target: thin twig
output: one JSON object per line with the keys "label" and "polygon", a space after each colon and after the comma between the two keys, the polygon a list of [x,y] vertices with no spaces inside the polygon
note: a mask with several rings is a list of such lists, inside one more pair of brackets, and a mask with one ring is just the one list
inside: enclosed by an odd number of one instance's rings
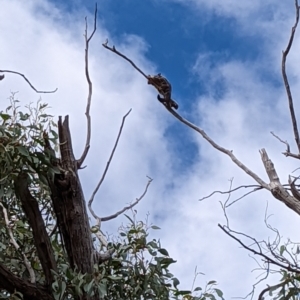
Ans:
{"label": "thin twig", "polygon": [[96,194],[98,191],[101,185],[104,180],[108,170],[113,157],[113,156],[118,144],[122,131],[126,118],[130,113],[131,112],[131,108],[124,116],[122,120],[122,121],[117,138],[114,146],[108,161],[105,169],[101,178],[92,194],[92,195],[89,201],[88,202],[88,207],[91,213],[95,219],[97,219],[99,218],[94,212],[92,208],[92,203]]}
{"label": "thin twig", "polygon": [[229,221],[226,210],[227,203],[229,200],[231,196],[232,185],[233,183],[233,178],[232,178],[228,181],[230,181],[229,191],[230,191],[228,194],[228,196],[225,202],[224,203],[224,204],[220,201],[221,206],[226,220],[227,227],[229,227]]}
{"label": "thin twig", "polygon": [[36,281],[35,273],[32,267],[30,262],[23,251],[20,248],[20,247],[15,239],[13,234],[12,229],[9,224],[9,220],[7,211],[6,209],[0,201],[0,206],[2,209],[6,226],[10,239],[10,243],[14,246],[16,250],[22,254],[24,263],[30,275],[30,281],[31,283],[35,283]]}
{"label": "thin twig", "polygon": [[271,131],[270,133],[282,143],[286,145],[287,147],[287,149],[285,153],[290,153],[290,146],[287,141],[284,141],[278,136],[273,132]]}
{"label": "thin twig", "polygon": [[282,74],[288,98],[289,105],[292,122],[295,140],[298,148],[298,152],[300,153],[300,143],[299,134],[293,103],[293,99],[289,84],[286,72],[286,60],[290,50],[293,43],[295,32],[296,31],[299,19],[299,9],[298,0],[295,0],[296,18],[295,23],[291,30],[291,33],[287,47],[285,51],[283,51],[282,58]]}
{"label": "thin twig", "polygon": [[108,40],[106,40],[106,42],[102,44],[103,46],[104,47],[109,50],[115,53],[120,56],[126,60],[139,72],[148,80],[148,76],[139,68],[133,63],[133,61],[128,58],[124,55],[118,51],[116,50],[115,46],[111,47],[107,46]]}
{"label": "thin twig", "polygon": [[58,89],[56,88],[55,90],[51,91],[38,91],[31,83],[26,77],[26,76],[18,72],[9,70],[0,70],[0,73],[11,73],[16,74],[22,76],[25,80],[36,93],[53,93],[57,91]]}
{"label": "thin twig", "polygon": [[227,191],[215,191],[210,194],[207,196],[205,196],[199,199],[199,201],[202,201],[209,198],[215,194],[226,194],[231,193],[238,190],[242,188],[246,188],[255,187],[254,191],[255,190],[258,190],[263,188],[262,186],[256,185],[244,185],[240,186],[231,190],[231,189]]}
{"label": "thin twig", "polygon": [[284,286],[285,284],[289,283],[289,279],[286,280],[276,285],[270,286],[269,286],[261,291],[261,292],[258,297],[258,300],[263,300],[264,298],[264,294],[269,291],[271,290],[274,291],[279,288]]}
{"label": "thin twig", "polygon": [[121,210],[117,212],[116,213],[106,217],[102,217],[101,220],[103,222],[114,219],[115,218],[127,210],[131,209],[133,207],[141,201],[146,194],[149,186],[151,183],[153,179],[147,176],[149,179],[144,191],[142,195],[138,198],[136,198],[136,201],[131,204],[130,205],[125,207]]}
{"label": "thin twig", "polygon": [[256,244],[260,250],[259,252],[247,246],[239,239],[232,234],[231,233],[231,229],[230,231],[226,229],[225,228],[225,227],[219,224],[218,223],[218,227],[219,227],[228,235],[239,243],[242,247],[256,255],[258,255],[262,257],[271,264],[276,265],[288,271],[298,273],[296,274],[300,274],[300,269],[295,267],[292,267],[290,264],[286,265],[283,264],[274,260],[266,255],[261,251],[261,248],[257,241]]}
{"label": "thin twig", "polygon": [[86,24],[84,38],[85,36],[85,73],[88,85],[88,93],[86,110],[85,114],[87,119],[87,133],[85,147],[83,152],[80,158],[77,162],[77,165],[78,169],[81,167],[87,155],[90,148],[91,134],[91,120],[90,111],[92,96],[92,82],[89,75],[88,55],[89,47],[89,43],[91,40],[97,28],[97,3],[95,7],[94,23],[94,27],[92,32],[88,39],[87,35],[87,31],[88,27],[87,22],[87,16],[85,19]]}
{"label": "thin twig", "polygon": [[246,197],[252,193],[253,193],[259,190],[263,189],[263,187],[258,187],[254,189],[253,190],[248,192],[244,194],[238,198],[234,200],[228,204],[227,203],[226,208],[230,207],[232,205],[242,199]]}

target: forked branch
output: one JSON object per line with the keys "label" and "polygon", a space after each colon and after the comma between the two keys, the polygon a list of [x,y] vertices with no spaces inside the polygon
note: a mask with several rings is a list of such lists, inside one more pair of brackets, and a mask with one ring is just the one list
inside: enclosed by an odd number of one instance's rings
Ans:
{"label": "forked branch", "polygon": [[102,221],[108,221],[113,219],[117,217],[123,213],[127,210],[131,209],[132,208],[140,202],[146,194],[151,183],[153,179],[147,176],[149,180],[148,181],[144,191],[142,195],[138,198],[131,204],[125,207],[121,210],[117,212],[116,213],[106,217],[102,217],[101,220]]}
{"label": "forked branch", "polygon": [[89,53],[89,43],[91,40],[97,28],[97,3],[95,7],[94,22],[94,27],[92,32],[90,36],[88,37],[87,31],[88,27],[87,22],[87,18],[85,18],[86,25],[85,28],[85,35],[84,33],[85,41],[85,73],[88,85],[88,93],[86,110],[85,114],[87,119],[87,133],[85,147],[83,152],[80,158],[77,162],[77,168],[79,169],[82,165],[88,153],[90,147],[91,135],[91,120],[90,111],[92,96],[92,82],[89,75],[88,55]]}
{"label": "forked branch", "polygon": [[106,165],[106,167],[101,178],[98,183],[94,191],[93,192],[91,197],[89,201],[88,202],[88,207],[91,213],[95,219],[99,219],[99,218],[95,213],[92,208],[92,204],[95,196],[104,180],[109,168],[111,162],[118,144],[120,138],[122,133],[123,128],[125,123],[126,117],[130,114],[131,110],[131,108],[124,116],[122,120],[122,121],[117,138],[114,146],[108,161]]}

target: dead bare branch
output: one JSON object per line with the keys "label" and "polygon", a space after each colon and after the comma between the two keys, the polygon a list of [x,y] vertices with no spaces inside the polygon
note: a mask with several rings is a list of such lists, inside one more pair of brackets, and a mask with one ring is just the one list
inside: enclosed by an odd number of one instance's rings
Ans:
{"label": "dead bare branch", "polygon": [[[227,207],[226,205],[229,200],[231,196],[231,192],[227,194],[229,195],[228,196],[225,202],[223,203],[220,201],[221,206],[224,214],[225,220],[226,218],[226,224],[228,228],[229,226],[229,219],[227,215],[226,209]],[[230,181],[229,191],[232,190],[233,178],[232,178],[228,181]]]}
{"label": "dead bare branch", "polygon": [[243,185],[241,186],[240,186],[231,190],[231,189],[227,191],[215,191],[210,194],[207,196],[205,196],[199,199],[199,201],[202,201],[209,198],[215,194],[228,194],[238,190],[242,188],[252,188],[253,186],[254,190],[249,193],[259,190],[264,188],[263,187],[258,185]]}
{"label": "dead bare branch", "polygon": [[299,201],[300,201],[300,194],[298,190],[295,185],[296,180],[300,178],[295,177],[297,178],[294,178],[294,180],[291,179],[291,176],[289,176],[289,182],[291,189],[291,191],[294,197]]}
{"label": "dead bare branch", "polygon": [[287,150],[285,151],[287,152],[283,153],[287,156],[286,154],[284,153],[289,153],[290,153],[290,146],[287,141],[284,141],[278,136],[273,132],[271,131],[270,133],[277,139],[282,143],[286,145],[287,146]]}
{"label": "dead bare branch", "polygon": [[265,169],[269,177],[270,181],[269,185],[269,189],[274,197],[279,200],[281,201],[287,206],[300,215],[300,202],[292,196],[289,193],[287,189],[286,190],[282,184],[281,184],[273,163],[269,158],[265,149],[260,149],[261,158],[265,167]]}
{"label": "dead bare branch", "polygon": [[298,266],[293,266],[290,264],[285,264],[277,261],[263,253],[261,247],[258,242],[254,239],[246,235],[243,234],[241,235],[246,236],[251,239],[254,240],[256,245],[259,249],[259,251],[256,250],[246,245],[239,239],[231,233],[237,233],[229,229],[226,229],[225,226],[218,224],[218,228],[219,227],[228,235],[235,240],[244,248],[250,252],[261,257],[271,264],[282,268],[290,272],[293,272],[297,274],[300,274],[300,270]]}
{"label": "dead bare branch", "polygon": [[226,208],[227,208],[234,204],[240,200],[246,197],[252,193],[256,192],[258,190],[262,189],[262,187],[258,187],[260,188],[253,189],[253,190],[248,192],[244,194],[240,197],[234,200],[228,204],[227,204]]}
{"label": "dead bare branch", "polygon": [[98,191],[101,185],[104,180],[108,170],[114,154],[118,144],[120,137],[122,133],[123,127],[125,123],[126,117],[130,114],[131,110],[131,108],[123,117],[122,121],[117,138],[114,146],[108,161],[105,169],[101,178],[92,194],[92,195],[89,201],[88,202],[88,207],[91,213],[95,219],[99,219],[99,218],[95,213],[92,208],[92,203],[96,194]]}
{"label": "dead bare branch", "polygon": [[105,247],[109,246],[108,245],[108,242],[105,236],[101,230],[101,218],[98,217],[96,220],[96,225],[92,227],[92,231],[98,239],[101,244]]}
{"label": "dead bare branch", "polygon": [[287,47],[283,52],[282,57],[282,74],[284,83],[288,98],[289,106],[292,122],[295,140],[297,145],[299,154],[300,154],[300,144],[299,133],[295,114],[294,110],[292,93],[291,92],[288,79],[286,73],[286,60],[290,50],[293,43],[295,33],[298,25],[299,17],[299,9],[298,0],[295,0],[296,18],[294,25],[291,30],[291,32],[289,40]]}
{"label": "dead bare branch", "polygon": [[85,19],[86,24],[84,38],[85,36],[85,73],[88,85],[88,93],[86,110],[85,114],[87,119],[87,133],[85,147],[83,152],[80,158],[77,162],[77,165],[78,169],[81,167],[87,155],[90,148],[91,134],[91,120],[90,111],[92,96],[92,82],[89,75],[88,55],[89,47],[89,43],[91,40],[97,28],[97,3],[95,7],[94,23],[94,27],[92,32],[90,36],[88,38],[87,33],[88,26],[87,23],[87,16]]}
{"label": "dead bare branch", "polygon": [[127,210],[131,209],[133,207],[141,201],[146,194],[148,190],[148,188],[151,183],[153,179],[147,176],[149,179],[147,184],[143,193],[140,197],[136,199],[136,201],[131,204],[130,205],[125,207],[121,210],[117,212],[116,213],[106,217],[102,217],[101,220],[102,221],[104,222],[105,221],[111,220],[115,218]]}
{"label": "dead bare branch", "polygon": [[284,152],[281,154],[283,154],[287,157],[292,157],[296,159],[300,159],[300,153],[298,154],[296,154],[288,152]]}
{"label": "dead bare branch", "polygon": [[108,40],[106,40],[106,42],[102,44],[104,48],[105,48],[115,53],[120,56],[126,60],[139,72],[148,80],[148,76],[139,68],[136,66],[134,62],[118,51],[116,50],[115,46],[111,47],[107,46],[108,42]]}
{"label": "dead bare branch", "polygon": [[[51,91],[38,91],[31,83],[26,77],[25,75],[15,71],[7,70],[0,70],[0,73],[9,73],[16,74],[22,76],[25,80],[36,93],[53,93],[57,91],[58,89],[57,87],[55,90]],[[2,80],[4,78],[3,76]]]}
{"label": "dead bare branch", "polygon": [[[295,203],[295,198],[289,195],[288,191],[279,183],[277,174],[276,173],[277,179],[274,178],[270,179],[272,183],[268,184],[261,179],[260,177],[247,167],[240,161],[236,157],[233,153],[233,151],[226,149],[219,145],[206,134],[204,130],[198,127],[192,123],[185,119],[176,112],[166,105],[165,104],[166,109],[175,117],[181,122],[191,128],[197,132],[216,149],[221,152],[229,156],[233,162],[247,174],[251,177],[259,184],[260,188],[264,188],[272,192],[273,196],[278,199],[284,202],[288,207],[292,209],[300,215],[300,203]],[[124,55],[116,50],[114,46],[111,48],[107,45],[108,41],[102,45],[106,48],[117,54],[123,58],[131,63],[144,77],[148,79],[148,77],[129,59]],[[264,148],[260,151],[262,158],[263,158]],[[269,176],[276,174],[270,174],[270,170],[266,169]],[[297,23],[299,16],[299,8],[297,11]],[[289,46],[285,53],[286,53],[285,58],[289,50]],[[269,162],[262,159],[264,163]],[[272,172],[275,170],[274,167]],[[291,39],[290,43],[293,41]],[[292,155],[291,153],[287,155]],[[277,194],[280,192],[280,195]],[[298,6],[297,0],[296,1]]]}
{"label": "dead bare branch", "polygon": [[[160,93],[161,86],[157,84],[157,82],[153,80],[153,77],[149,76],[146,75],[142,70],[137,67],[133,61],[128,58],[128,57],[116,50],[115,46],[111,47],[107,46],[108,42],[108,40],[106,40],[106,42],[102,44],[105,48],[115,53],[120,56],[126,60],[139,72],[146,78],[148,83],[149,83],[156,88],[159,93]],[[176,110],[178,107],[178,105],[174,100],[170,99],[169,100],[174,104],[169,107],[168,103],[163,101],[159,100],[167,109],[167,110],[172,111],[172,109],[171,107],[174,107]],[[158,99],[160,99],[159,97],[158,95]],[[173,105],[176,104],[176,106]]]}
{"label": "dead bare branch", "polygon": [[197,132],[207,141],[216,149],[225,154],[229,156],[234,163],[246,173],[250,176],[263,188],[270,190],[270,189],[267,183],[265,182],[257,175],[249,169],[240,161],[236,158],[232,151],[229,150],[222,147],[215,142],[206,134],[204,130],[198,127],[185,119],[176,112],[173,110],[166,107],[170,112],[172,114],[181,122],[191,128]]}

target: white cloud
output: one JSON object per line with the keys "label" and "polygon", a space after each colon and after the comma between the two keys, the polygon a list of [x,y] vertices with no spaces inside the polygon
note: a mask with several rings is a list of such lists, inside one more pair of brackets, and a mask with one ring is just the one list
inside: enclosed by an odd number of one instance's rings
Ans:
{"label": "white cloud", "polygon": [[[226,157],[215,150],[196,134],[192,136],[198,148],[198,156],[189,172],[175,173],[176,158],[172,161],[170,153],[175,151],[165,136],[165,131],[174,121],[155,99],[157,95],[146,82],[128,63],[103,48],[101,44],[107,38],[112,39],[108,31],[100,25],[90,47],[90,72],[93,82],[92,122],[93,126],[91,150],[86,162],[87,166],[81,173],[87,200],[100,177],[114,143],[123,116],[129,109],[134,108],[126,122],[123,135],[106,179],[95,200],[95,210],[102,216],[113,213],[142,193],[147,180],[146,174],[154,178],[148,194],[137,208],[142,219],[149,210],[151,220],[163,229],[155,235],[160,237],[163,245],[178,262],[174,268],[185,289],[191,287],[195,265],[207,275],[204,280],[214,279],[219,281],[226,297],[247,295],[258,274],[250,274],[256,266],[245,250],[219,230],[216,224],[225,222],[222,210],[217,202],[228,197],[217,195],[200,203],[196,200],[216,190],[228,190],[230,177],[234,177],[234,185],[255,183]],[[286,180],[288,175],[296,167],[293,160],[280,156],[285,147],[269,134],[270,129],[293,144],[284,89],[262,79],[260,72],[266,68],[270,72],[280,72],[280,53],[287,40],[287,29],[293,21],[292,5],[257,1],[193,1],[200,7],[213,10],[219,14],[236,18],[245,30],[252,26],[252,35],[263,27],[269,42],[262,45],[262,55],[256,62],[230,61],[212,65],[212,53],[201,53],[194,69],[201,80],[207,78],[207,95],[199,97],[196,111],[193,116],[209,135],[223,146],[232,150],[252,170],[268,182],[258,151],[265,146],[282,179]],[[0,47],[1,68],[19,71],[25,74],[38,89],[48,90],[58,87],[58,92],[50,95],[42,95],[43,101],[48,102],[52,108],[51,113],[57,116],[69,114],[76,156],[80,155],[85,141],[86,123],[84,114],[86,102],[87,90],[84,74],[84,16],[88,15],[91,29],[93,17],[83,10],[74,15],[64,15],[51,4],[44,1],[0,1]],[[263,221],[267,199],[269,203],[269,212],[274,214],[272,221],[286,237],[298,238],[289,228],[298,228],[299,221],[296,215],[265,192],[257,192],[239,202],[228,211],[233,228],[257,237],[266,239],[273,234],[266,230]],[[114,42],[122,52],[126,53],[144,70],[153,74],[156,66],[144,57],[148,42],[132,35],[128,35]],[[4,108],[10,90],[19,92],[18,97],[24,104],[39,98],[21,78],[7,74],[1,85],[1,103]],[[294,91],[299,89],[298,53],[294,49],[288,66],[292,75]],[[118,219],[109,224],[103,224],[103,230],[113,233],[122,220]],[[225,87],[217,102],[214,96],[214,89],[221,82]],[[268,6],[270,15],[263,17]],[[232,198],[241,196],[244,191],[240,191]],[[283,21],[283,15],[289,18],[287,22]],[[254,22],[249,23],[250,15]]]}

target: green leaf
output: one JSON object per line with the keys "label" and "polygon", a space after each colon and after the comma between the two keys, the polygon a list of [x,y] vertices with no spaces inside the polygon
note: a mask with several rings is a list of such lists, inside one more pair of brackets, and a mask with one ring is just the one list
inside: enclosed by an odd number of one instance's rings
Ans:
{"label": "green leaf", "polygon": [[46,103],[42,103],[44,104],[40,104],[39,107],[39,111],[43,110],[42,109],[47,107],[49,105]]}
{"label": "green leaf", "polygon": [[176,295],[189,295],[192,293],[190,291],[186,290],[180,290],[182,291],[178,291],[177,290]]}
{"label": "green leaf", "polygon": [[110,278],[112,280],[120,280],[124,278],[120,276],[114,276],[110,275],[106,277]]}
{"label": "green leaf", "polygon": [[223,298],[223,292],[219,289],[215,289],[216,294],[221,298]]}
{"label": "green leaf", "polygon": [[[52,286],[53,290],[57,291],[58,289],[58,282],[56,281],[55,280],[52,284]],[[55,273],[56,274],[53,270],[52,269],[51,272],[53,271],[54,274]]]}
{"label": "green leaf", "polygon": [[5,121],[11,118],[12,117],[8,114],[1,113],[0,116],[4,121]]}
{"label": "green leaf", "polygon": [[89,296],[91,294],[93,285],[94,283],[94,279],[92,279],[92,280],[88,285],[87,283],[84,287],[85,292],[87,292]]}
{"label": "green leaf", "polygon": [[20,118],[21,121],[25,121],[29,119],[28,118],[31,116],[27,113],[23,114],[22,112],[19,112]]}
{"label": "green leaf", "polygon": [[29,151],[23,146],[18,146],[17,148],[20,153],[25,156],[29,156]]}
{"label": "green leaf", "polygon": [[180,283],[180,281],[176,278],[174,278],[172,279],[174,288],[178,288],[177,287]]}
{"label": "green leaf", "polygon": [[213,285],[217,283],[217,282],[213,280],[211,281],[210,281],[206,284],[209,285]]}
{"label": "green leaf", "polygon": [[51,132],[53,137],[56,139],[58,138],[58,133],[57,135],[56,131],[52,130],[49,131]]}
{"label": "green leaf", "polygon": [[124,214],[126,218],[127,217],[128,218],[130,222],[134,225],[134,222],[128,215]]}
{"label": "green leaf", "polygon": [[42,114],[38,117],[43,118],[53,117],[53,116],[46,114]]}
{"label": "green leaf", "polygon": [[284,254],[283,253],[286,249],[287,248],[283,245],[281,245],[280,248],[280,255]]}
{"label": "green leaf", "polygon": [[98,286],[98,291],[100,298],[102,298],[107,295],[107,287],[105,283],[100,283]]}
{"label": "green leaf", "polygon": [[157,250],[162,254],[166,256],[170,256],[169,255],[166,249],[162,248]]}
{"label": "green leaf", "polygon": [[79,297],[80,295],[81,297],[82,293],[80,286],[76,285],[75,288],[76,293]]}
{"label": "green leaf", "polygon": [[162,229],[161,228],[155,225],[154,225],[150,227],[153,229],[156,230]]}
{"label": "green leaf", "polygon": [[61,281],[60,284],[60,299],[64,299],[64,296],[63,298],[66,288],[66,283],[63,281]]}
{"label": "green leaf", "polygon": [[56,300],[60,300],[60,294],[58,293],[54,293],[54,299]]}
{"label": "green leaf", "polygon": [[154,251],[150,249],[148,249],[150,255],[155,256],[157,256],[157,251]]}
{"label": "green leaf", "polygon": [[41,182],[45,184],[47,187],[48,185],[48,181],[44,175],[40,173],[38,175]]}

